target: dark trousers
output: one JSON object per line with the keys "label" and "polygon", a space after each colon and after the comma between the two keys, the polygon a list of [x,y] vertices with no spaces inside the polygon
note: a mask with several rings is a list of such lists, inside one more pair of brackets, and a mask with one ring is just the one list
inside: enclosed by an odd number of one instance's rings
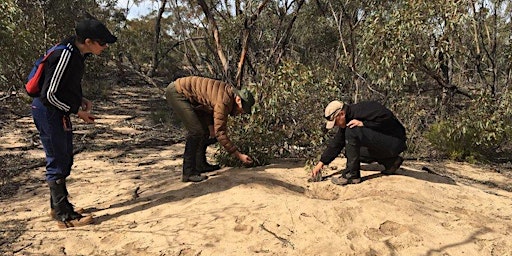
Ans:
{"label": "dark trousers", "polygon": [[396,157],[407,148],[405,139],[398,138],[381,133],[365,127],[356,127],[352,128],[346,128],[345,133],[345,153],[347,160],[347,165],[344,174],[345,176],[356,177],[360,177],[360,165],[361,161],[368,162],[373,162],[375,161],[385,166],[386,168],[393,163]]}
{"label": "dark trousers", "polygon": [[201,111],[196,111],[188,99],[184,95],[177,92],[173,82],[166,89],[166,99],[168,103],[173,109],[176,116],[180,119],[187,130],[185,150],[183,158],[183,175],[186,176],[197,175],[201,173],[196,170],[197,153],[198,151],[202,147],[209,135],[208,122],[208,115],[207,115]]}
{"label": "dark trousers", "polygon": [[53,107],[47,107],[37,98],[35,98],[32,103],[32,116],[37,129],[39,131],[40,137],[46,156],[46,181],[54,181],[65,178],[70,175],[71,168],[73,164],[73,138],[71,122],[67,122],[66,127],[64,126],[65,114],[61,111]]}

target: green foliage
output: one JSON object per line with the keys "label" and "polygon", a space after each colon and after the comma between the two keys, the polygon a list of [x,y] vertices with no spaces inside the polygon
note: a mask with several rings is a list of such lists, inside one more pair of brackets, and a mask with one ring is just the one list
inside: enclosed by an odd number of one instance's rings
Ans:
{"label": "green foliage", "polygon": [[8,91],[13,91],[16,87],[17,83],[15,82],[19,75],[17,71],[19,68],[17,57],[18,51],[13,50],[17,45],[17,40],[24,40],[24,34],[18,34],[17,31],[18,21],[21,16],[21,11],[13,0],[7,0],[0,3],[0,21],[0,52],[2,52],[2,56],[0,59],[0,82],[0,92],[10,94]]}
{"label": "green foliage", "polygon": [[449,119],[439,121],[431,126],[425,136],[428,140],[438,150],[453,160],[466,161],[487,161],[494,160],[503,143],[507,142],[512,134],[512,111],[510,97],[506,100],[500,102],[492,100],[487,94],[480,97],[472,103],[471,107],[462,111]]}
{"label": "green foliage", "polygon": [[[329,72],[321,69],[310,69],[300,64],[293,62],[285,62],[275,73],[262,70],[262,74],[266,74],[265,79],[261,84],[254,85],[247,87],[254,91],[257,101],[253,109],[253,115],[249,117],[242,116],[234,119],[230,125],[230,135],[240,148],[241,152],[245,152],[257,159],[257,164],[264,164],[274,158],[312,157],[318,154],[318,146],[322,145],[326,138],[322,128],[325,124],[323,117],[323,110],[326,104],[335,98],[338,90],[335,82]],[[236,160],[221,151],[217,158],[222,164],[237,165]]]}
{"label": "green foliage", "polygon": [[[105,20],[106,11],[100,8],[95,0],[73,1],[56,0],[50,1],[33,1],[21,0],[19,1],[7,0],[0,3],[0,12],[7,15],[0,16],[0,49],[2,53],[0,60],[0,76],[9,82],[0,84],[0,92],[16,91],[20,91],[19,95],[23,95],[20,99],[24,100],[23,85],[27,76],[30,71],[35,60],[47,49],[64,38],[73,35],[75,23],[80,19],[86,10],[101,20]],[[104,66],[96,69],[104,70]],[[89,73],[88,77],[93,77]]]}

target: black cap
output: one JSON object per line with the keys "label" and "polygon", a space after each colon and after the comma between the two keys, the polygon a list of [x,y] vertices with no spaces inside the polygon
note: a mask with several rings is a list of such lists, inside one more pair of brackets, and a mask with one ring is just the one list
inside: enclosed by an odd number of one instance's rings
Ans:
{"label": "black cap", "polygon": [[103,42],[111,44],[117,42],[117,37],[111,34],[110,32],[103,23],[96,19],[84,19],[77,24],[75,28],[76,35],[84,40],[88,38],[94,40],[99,40]]}

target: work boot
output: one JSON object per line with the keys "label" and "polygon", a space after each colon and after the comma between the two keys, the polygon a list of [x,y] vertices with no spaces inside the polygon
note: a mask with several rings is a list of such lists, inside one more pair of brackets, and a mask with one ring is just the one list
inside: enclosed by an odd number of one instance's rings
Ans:
{"label": "work boot", "polygon": [[402,157],[398,156],[397,157],[381,161],[385,168],[385,170],[381,172],[382,174],[387,175],[392,175],[396,173],[396,172],[400,167],[404,160]]}
{"label": "work boot", "polygon": [[55,218],[54,219],[58,221],[58,228],[77,227],[84,226],[90,224],[94,222],[93,216],[83,216],[75,211],[74,212],[73,206],[69,202],[67,198],[67,191],[66,186],[65,179],[60,179],[55,181],[48,181],[48,185],[49,184],[52,203],[52,210],[54,213]]}
{"label": "work boot", "polygon": [[359,176],[354,176],[349,173],[345,174],[344,174],[338,177],[332,177],[331,180],[332,183],[338,185],[342,186],[350,184],[359,184],[361,181],[361,177]]}
{"label": "work boot", "polygon": [[185,176],[186,175],[182,176],[182,182],[200,182],[205,180],[209,178],[208,177],[203,175],[195,175]]}
{"label": "work boot", "polygon": [[207,176],[201,175],[201,172],[196,169],[196,159],[198,148],[201,144],[202,138],[197,136],[187,136],[185,147],[185,151],[183,157],[183,167],[182,182],[199,182],[207,179]]}
{"label": "work boot", "polygon": [[58,227],[61,228],[79,227],[89,225],[93,223],[94,223],[94,219],[91,215],[83,216],[79,214],[77,214],[81,216],[74,219],[71,219],[63,221],[58,221]]}

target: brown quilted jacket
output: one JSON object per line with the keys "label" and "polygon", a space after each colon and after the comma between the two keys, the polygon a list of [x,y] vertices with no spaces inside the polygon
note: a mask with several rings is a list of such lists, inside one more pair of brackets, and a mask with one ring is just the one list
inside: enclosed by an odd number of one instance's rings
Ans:
{"label": "brown quilted jacket", "polygon": [[194,76],[190,76],[177,79],[174,83],[177,92],[183,94],[194,106],[208,113],[212,113],[213,115],[214,124],[213,124],[217,140],[230,154],[237,151],[237,147],[232,143],[227,135],[227,127],[228,115],[234,111],[235,107],[235,94],[234,89],[230,84],[217,80]]}

